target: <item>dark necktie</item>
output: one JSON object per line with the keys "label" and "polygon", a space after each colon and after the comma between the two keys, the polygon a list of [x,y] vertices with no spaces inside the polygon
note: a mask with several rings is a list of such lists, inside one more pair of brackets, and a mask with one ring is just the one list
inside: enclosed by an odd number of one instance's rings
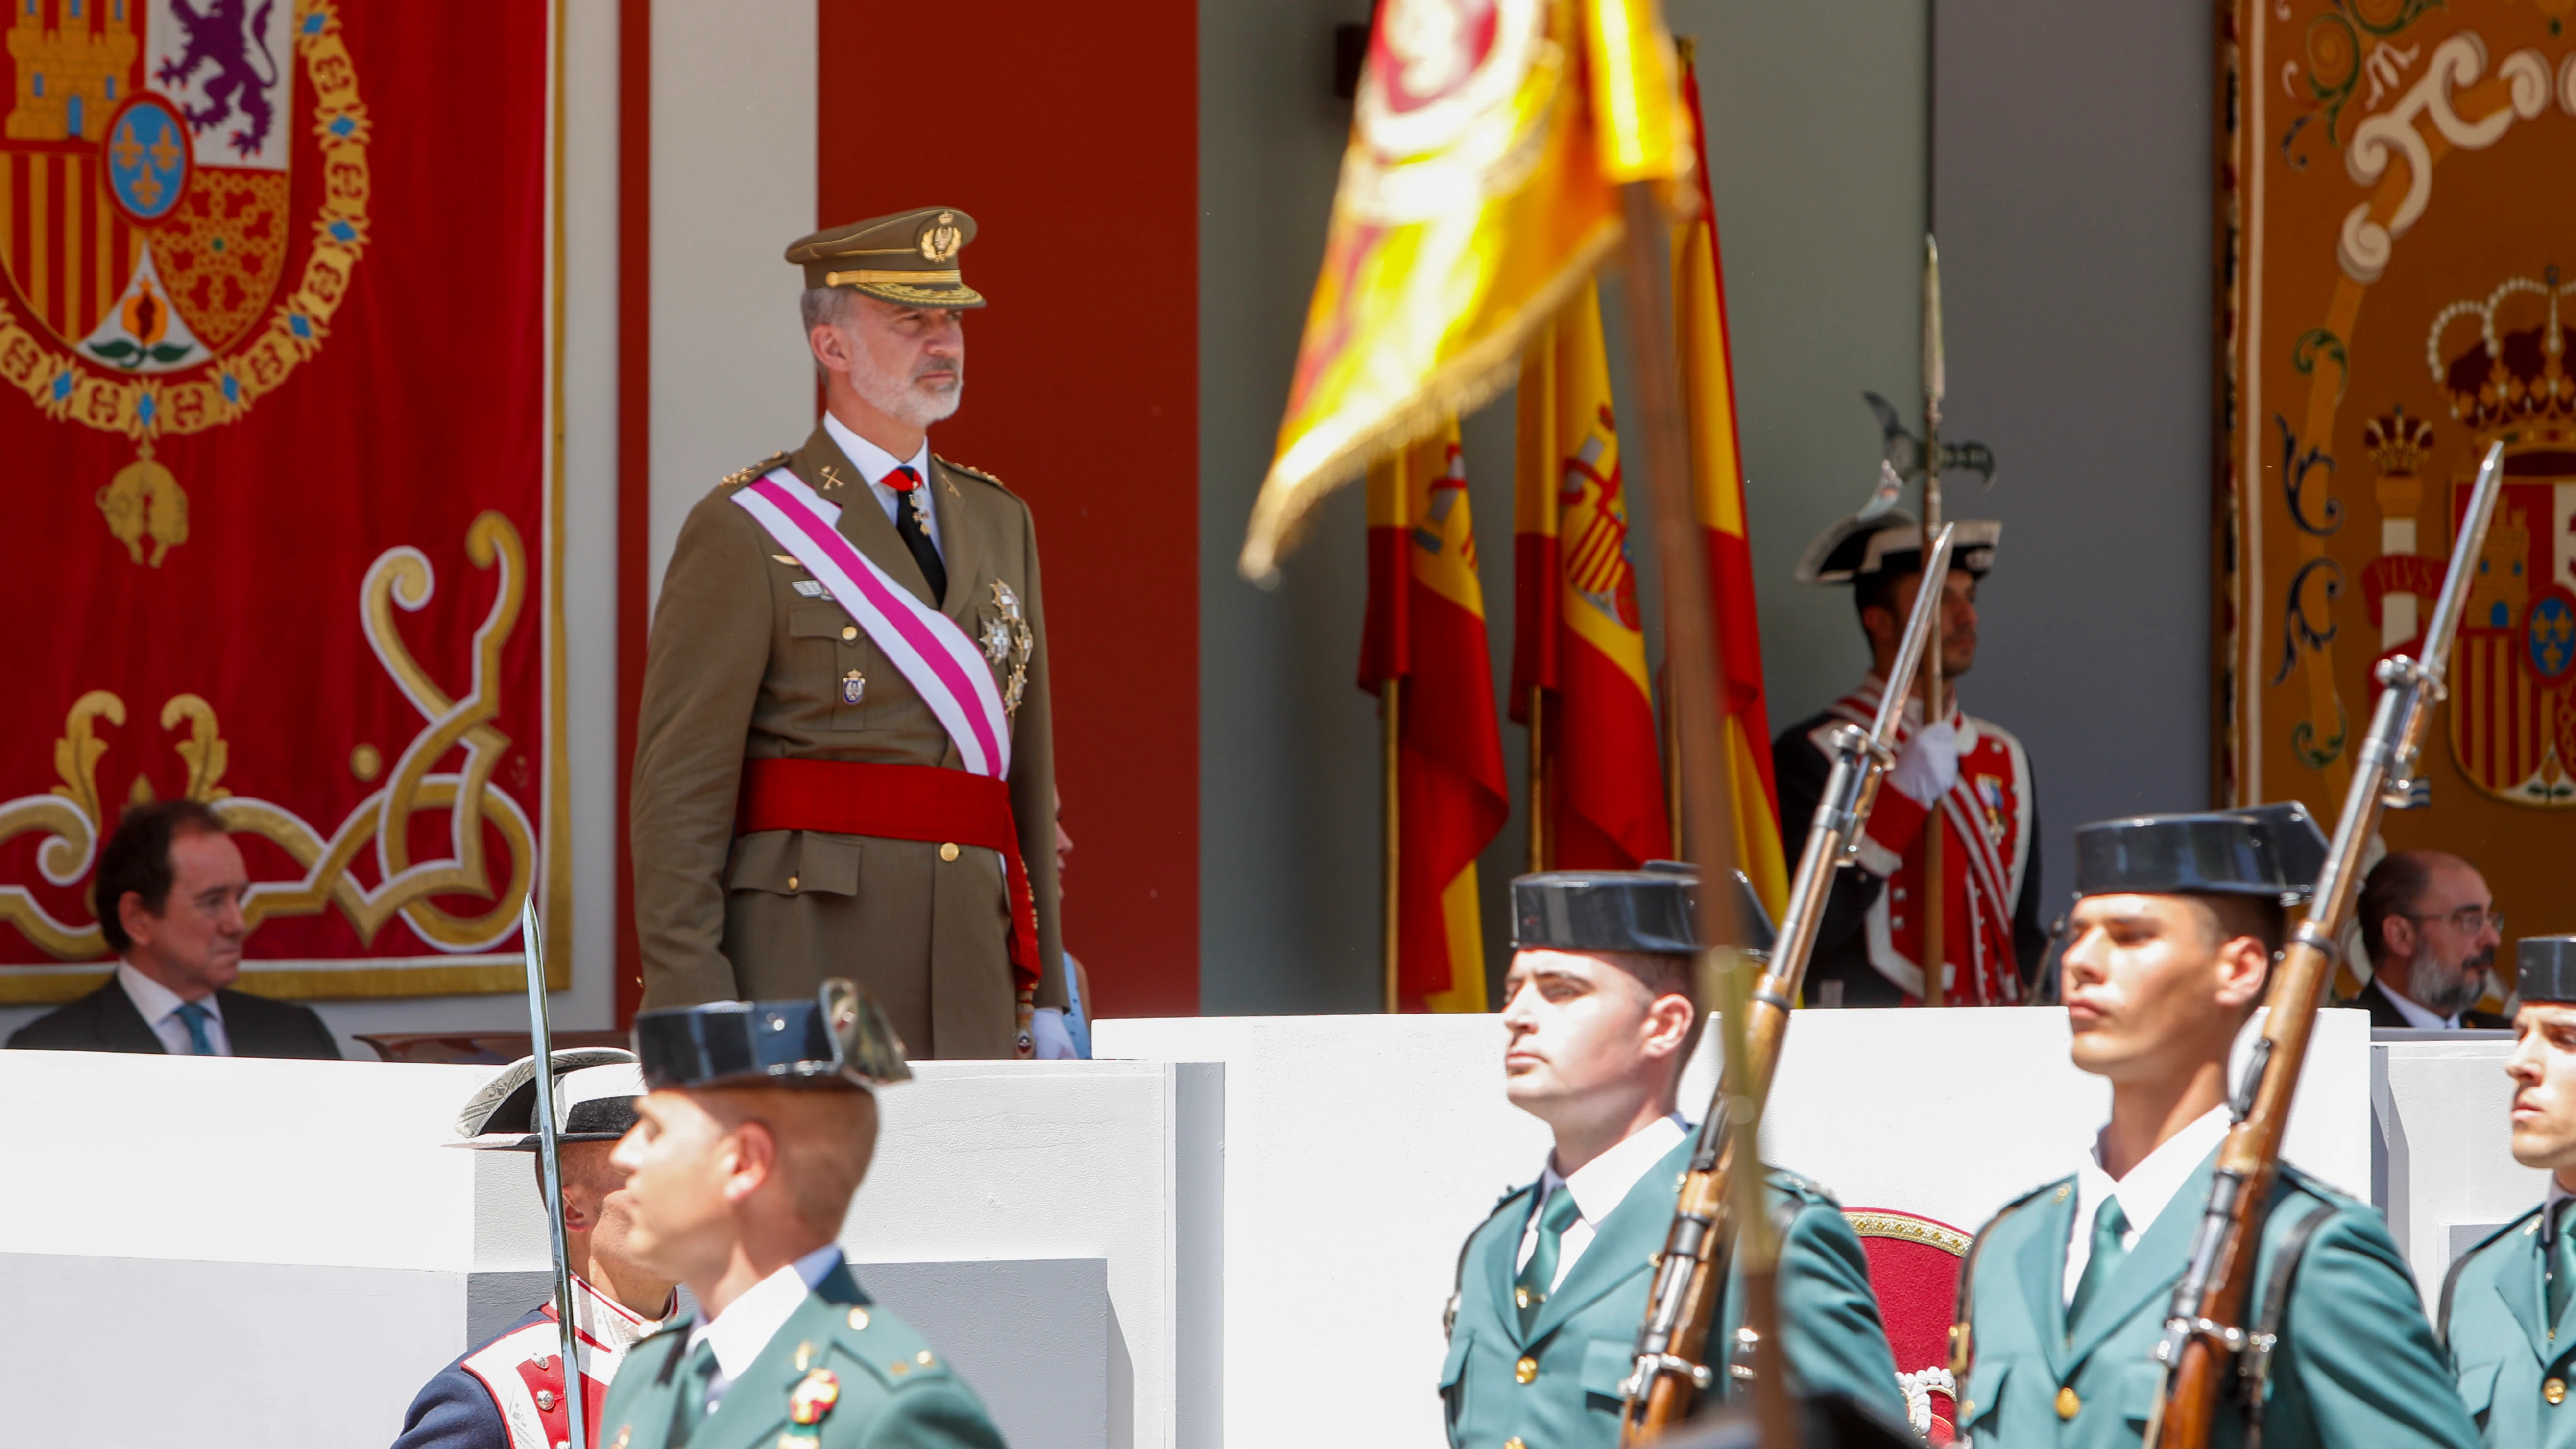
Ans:
{"label": "dark necktie", "polygon": [[175,1009],[188,1033],[193,1054],[204,1056],[216,1055],[206,1024],[212,1018],[212,1012],[202,1004],[195,1002],[184,1002]]}
{"label": "dark necktie", "polygon": [[681,1390],[665,1442],[668,1449],[683,1449],[696,1429],[708,1415],[708,1397],[718,1366],[711,1340],[701,1342],[686,1362],[681,1375]]}
{"label": "dark necktie", "polygon": [[2087,1303],[2116,1273],[2128,1252],[2125,1239],[2130,1222],[2116,1197],[2105,1199],[2097,1211],[2093,1225],[2091,1253],[2068,1306],[2066,1319],[2070,1336]]}
{"label": "dark necktie", "polygon": [[1522,1332],[1526,1335],[1554,1284],[1563,1231],[1576,1220],[1580,1211],[1570,1191],[1561,1184],[1551,1195],[1540,1214],[1536,1239],[1529,1259],[1515,1279],[1515,1300]]}
{"label": "dark necktie", "polygon": [[2576,1224],[2569,1221],[2564,1211],[2566,1203],[2556,1205],[2560,1214],[2546,1258],[2545,1271],[2546,1330],[2553,1334],[2563,1318],[2572,1293],[2576,1293],[2576,1243],[2571,1243],[2570,1230]]}
{"label": "dark necktie", "polygon": [[943,605],[947,579],[944,563],[922,520],[931,503],[919,475],[908,466],[898,466],[880,480],[882,485],[897,494],[896,530],[925,576],[934,605]]}

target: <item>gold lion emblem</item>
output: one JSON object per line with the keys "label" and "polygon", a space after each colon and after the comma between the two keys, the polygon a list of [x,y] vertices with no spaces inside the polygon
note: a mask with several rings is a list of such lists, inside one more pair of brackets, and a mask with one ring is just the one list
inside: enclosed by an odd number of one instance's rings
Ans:
{"label": "gold lion emblem", "polygon": [[926,261],[943,264],[953,258],[962,240],[961,231],[954,225],[955,217],[953,212],[943,210],[922,233],[919,242],[919,250]]}

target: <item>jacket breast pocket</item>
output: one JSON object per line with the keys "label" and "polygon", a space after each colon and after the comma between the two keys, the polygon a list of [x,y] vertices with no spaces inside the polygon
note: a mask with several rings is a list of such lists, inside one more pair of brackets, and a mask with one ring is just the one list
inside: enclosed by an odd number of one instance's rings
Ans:
{"label": "jacket breast pocket", "polygon": [[729,891],[755,891],[784,896],[807,894],[856,896],[862,843],[856,839],[798,831],[765,831],[737,838],[727,869],[724,883]]}
{"label": "jacket breast pocket", "polygon": [[2004,1388],[2011,1366],[2010,1359],[1981,1359],[1971,1367],[1964,1395],[1959,1407],[1959,1425],[1966,1438],[1987,1439],[1999,1428]]}
{"label": "jacket breast pocket", "polygon": [[2462,1403],[2481,1428],[2486,1428],[2494,1399],[2494,1392],[2501,1365],[2497,1361],[2461,1367],[2456,1376],[2456,1387]]}
{"label": "jacket breast pocket", "polygon": [[2166,1384],[2166,1375],[2161,1365],[2151,1362],[2136,1362],[2120,1365],[2111,1381],[2111,1394],[2126,1419],[2142,1428],[2152,1416]]}
{"label": "jacket breast pocket", "polygon": [[800,645],[794,652],[794,668],[800,673],[811,671],[829,697],[829,726],[838,732],[865,729],[871,693],[885,669],[873,643],[837,602],[820,601],[793,605],[787,612],[788,633]]}
{"label": "jacket breast pocket", "polygon": [[1587,1407],[1617,1411],[1624,1402],[1624,1385],[1633,1367],[1634,1347],[1632,1340],[1595,1338],[1587,1344],[1579,1372],[1579,1382],[1587,1397]]}
{"label": "jacket breast pocket", "polygon": [[1466,1372],[1474,1337],[1473,1328],[1461,1327],[1453,1330],[1439,1383],[1450,1438],[1454,1444],[1462,1420],[1467,1389]]}

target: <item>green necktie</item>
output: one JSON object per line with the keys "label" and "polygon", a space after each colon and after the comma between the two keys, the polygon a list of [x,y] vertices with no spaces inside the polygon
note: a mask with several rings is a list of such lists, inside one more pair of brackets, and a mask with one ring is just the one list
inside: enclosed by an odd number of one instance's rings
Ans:
{"label": "green necktie", "polygon": [[1515,1279],[1515,1296],[1522,1333],[1527,1334],[1554,1283],[1563,1231],[1579,1217],[1579,1208],[1568,1189],[1561,1184],[1550,1196],[1539,1217],[1537,1237],[1528,1261]]}
{"label": "green necktie", "polygon": [[2546,1283],[2545,1301],[2547,1314],[2546,1329],[2553,1333],[2563,1318],[2572,1292],[2576,1292],[2576,1241],[2571,1241],[2570,1229],[2576,1225],[2568,1223],[2562,1203]]}
{"label": "green necktie", "polygon": [[683,1449],[694,1431],[708,1415],[708,1397],[718,1366],[711,1340],[701,1342],[685,1364],[681,1377],[681,1392],[665,1442],[669,1449]]}
{"label": "green necktie", "polygon": [[2126,1236],[2130,1224],[2117,1198],[2105,1198],[2095,1215],[2090,1256],[2068,1305],[2066,1320],[2070,1336],[2091,1297],[2114,1276],[2127,1255]]}

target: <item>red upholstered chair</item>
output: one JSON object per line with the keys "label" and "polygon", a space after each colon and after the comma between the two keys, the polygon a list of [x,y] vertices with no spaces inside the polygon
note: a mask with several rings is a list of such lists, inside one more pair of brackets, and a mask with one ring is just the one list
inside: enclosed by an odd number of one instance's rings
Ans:
{"label": "red upholstered chair", "polygon": [[1939,1221],[1891,1209],[1847,1208],[1844,1216],[1860,1237],[1914,1428],[1936,1446],[1953,1443],[1956,1389],[1948,1367],[1948,1332],[1953,1323],[1959,1268],[1971,1241],[1969,1234]]}

